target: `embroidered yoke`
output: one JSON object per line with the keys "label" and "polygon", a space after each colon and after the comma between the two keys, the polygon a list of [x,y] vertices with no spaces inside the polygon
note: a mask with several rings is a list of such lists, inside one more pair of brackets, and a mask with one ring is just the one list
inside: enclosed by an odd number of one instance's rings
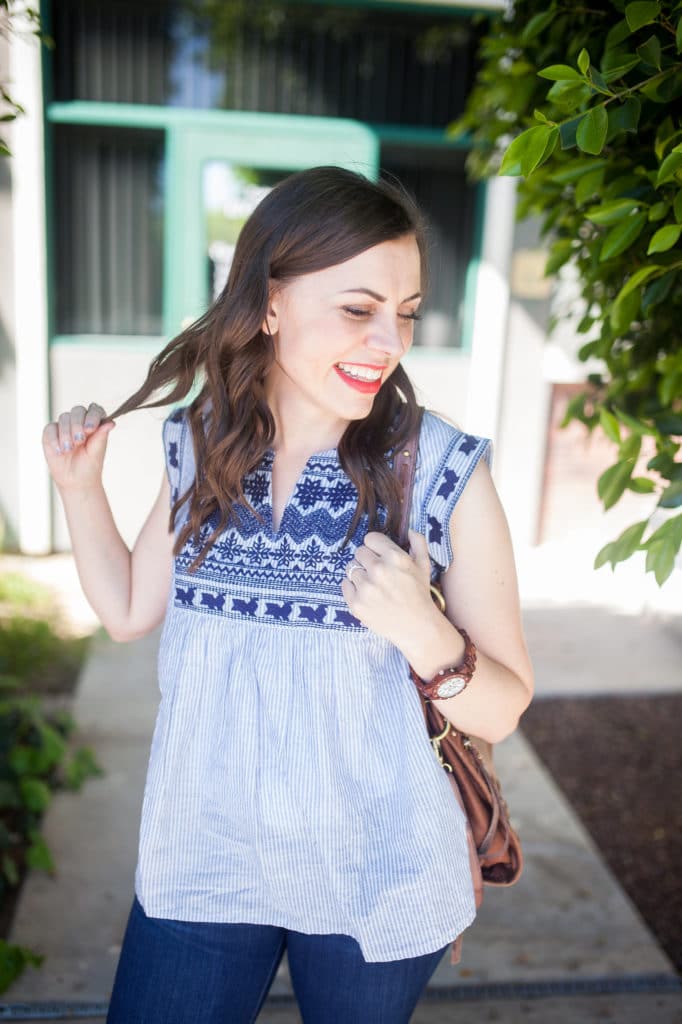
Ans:
{"label": "embroidered yoke", "polygon": [[[160,703],[145,791],[136,882],[137,896],[149,916],[193,921],[271,924],[306,933],[345,934],[356,938],[367,961],[395,960],[436,951],[462,932],[476,916],[463,817],[427,740],[419,699],[400,650],[362,625],[349,611],[340,590],[346,567],[368,529],[364,519],[347,545],[342,545],[356,506],[357,491],[341,467],[336,449],[311,456],[285,509],[278,532],[272,531],[271,482],[273,451],[244,480],[245,493],[262,521],[243,507],[194,574],[188,569],[198,550],[189,540],[176,559],[159,654]],[[410,525],[426,535],[435,574],[452,562],[448,524],[453,509],[479,459],[491,460],[491,442],[459,431],[431,413],[424,414]],[[163,437],[172,501],[185,492],[196,472],[186,410],[179,409],[164,422]],[[201,540],[214,531],[216,520],[203,524]],[[178,517],[176,532],[186,520],[187,502]]]}

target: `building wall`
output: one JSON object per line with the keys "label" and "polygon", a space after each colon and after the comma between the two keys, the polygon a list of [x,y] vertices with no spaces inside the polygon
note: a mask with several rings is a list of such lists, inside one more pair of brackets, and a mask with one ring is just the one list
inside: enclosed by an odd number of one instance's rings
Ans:
{"label": "building wall", "polygon": [[[17,549],[17,530],[18,484],[16,451],[14,443],[16,436],[16,398],[14,288],[12,182],[12,158],[0,156],[0,269],[0,436],[3,440],[2,470],[0,476],[0,541],[4,548]],[[0,35],[0,67],[7,68],[9,63],[9,47],[6,39]],[[11,147],[13,134],[11,124],[2,124],[3,136]]]}

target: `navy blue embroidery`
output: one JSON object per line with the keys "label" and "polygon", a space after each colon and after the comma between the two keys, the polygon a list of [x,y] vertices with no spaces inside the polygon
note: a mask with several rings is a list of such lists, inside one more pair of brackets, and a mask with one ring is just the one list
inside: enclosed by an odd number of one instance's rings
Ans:
{"label": "navy blue embroidery", "polygon": [[184,605],[191,605],[193,604],[196,591],[195,588],[190,588],[184,589],[176,586],[176,601],[178,601]]}
{"label": "navy blue embroidery", "polygon": [[429,516],[428,521],[429,535],[428,539],[429,543],[438,544],[442,543],[442,527],[439,521],[433,516]]}
{"label": "navy blue embroidery", "polygon": [[171,414],[169,418],[170,422],[174,423],[178,423],[182,422],[184,415],[184,408],[180,408]]}
{"label": "navy blue embroidery", "polygon": [[225,603],[225,594],[214,595],[206,592],[202,592],[201,597],[201,605],[207,607],[212,610],[218,611],[222,611]]}
{"label": "navy blue embroidery", "polygon": [[280,604],[272,602],[266,602],[266,607],[265,614],[281,621],[286,621],[290,619],[293,606],[291,602],[285,602]]}
{"label": "navy blue embroidery", "polygon": [[296,502],[300,508],[307,510],[320,502],[325,495],[325,489],[320,481],[314,478],[305,478],[297,486],[295,496]]}
{"label": "navy blue embroidery", "polygon": [[299,617],[307,621],[320,624],[324,621],[328,610],[326,605],[320,605],[316,607],[305,605],[299,605]]}
{"label": "navy blue embroidery", "polygon": [[464,434],[463,439],[459,446],[458,450],[466,454],[469,454],[475,450],[478,444],[478,439],[472,435]]}
{"label": "navy blue embroidery", "polygon": [[335,620],[345,626],[359,626],[361,625],[360,621],[349,612],[339,609],[335,609]]}
{"label": "navy blue embroidery", "polygon": [[454,470],[446,469],[443,474],[443,481],[437,491],[437,495],[447,499],[452,493],[459,479],[459,477]]}
{"label": "navy blue embroidery", "polygon": [[233,598],[232,605],[232,610],[247,616],[254,616],[258,607],[258,601],[254,598],[247,601],[237,598]]}
{"label": "navy blue embroidery", "polygon": [[178,452],[178,443],[174,441],[169,443],[168,455],[169,465],[174,468],[179,468],[179,463],[177,458]]}
{"label": "navy blue embroidery", "polygon": [[268,497],[269,487],[268,477],[262,473],[254,473],[245,484],[244,489],[245,495],[250,503],[255,507],[264,504]]}

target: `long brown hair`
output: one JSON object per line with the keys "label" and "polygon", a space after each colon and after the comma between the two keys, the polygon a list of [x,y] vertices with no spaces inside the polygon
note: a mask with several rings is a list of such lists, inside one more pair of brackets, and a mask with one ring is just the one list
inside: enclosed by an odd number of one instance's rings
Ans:
{"label": "long brown hair", "polygon": [[[174,502],[170,517],[170,529],[185,501],[189,500],[188,519],[175,542],[174,551],[177,555],[191,535],[198,548],[201,525],[217,510],[220,521],[192,565],[200,565],[213,543],[230,522],[236,506],[247,504],[242,479],[259,464],[275,436],[275,422],[265,399],[264,381],[274,357],[271,338],[261,330],[268,308],[270,280],[282,282],[344,262],[374,245],[409,235],[416,237],[421,257],[423,283],[426,275],[425,235],[422,217],[413,200],[397,185],[374,181],[332,165],[302,171],[285,178],[262,200],[241,229],[225,289],[204,315],[169,343],[151,363],[145,383],[112,414],[111,419],[138,408],[156,407],[180,401],[191,391],[198,374],[203,382],[200,391],[187,408],[197,471],[190,488]],[[378,392],[368,417],[348,424],[337,448],[341,465],[358,490],[358,505],[346,539],[352,536],[363,514],[368,516],[369,529],[381,528],[381,506],[389,512],[384,527],[391,533],[397,526],[397,488],[386,456],[405,442],[416,424],[417,408],[413,387],[400,364]],[[158,400],[146,401],[154,393],[171,385],[171,390]]]}

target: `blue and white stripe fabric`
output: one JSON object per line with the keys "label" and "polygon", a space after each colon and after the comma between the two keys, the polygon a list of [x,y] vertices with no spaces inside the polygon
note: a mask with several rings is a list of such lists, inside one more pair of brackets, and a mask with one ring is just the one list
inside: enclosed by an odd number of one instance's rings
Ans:
{"label": "blue and white stripe fabric", "polygon": [[[190,539],[174,561],[173,579],[159,652],[160,707],[153,740],[143,810],[135,891],[148,916],[194,921],[272,924],[307,933],[337,933],[355,937],[367,961],[394,960],[433,952],[461,933],[476,916],[463,817],[426,738],[420,704],[402,653],[351,616],[340,590],[346,567],[368,526],[363,520],[348,545],[342,544],[358,498],[333,449],[310,457],[275,533],[272,529],[271,491],[272,451],[245,480],[245,493],[261,519],[243,509],[194,574],[188,568],[197,552]],[[448,519],[478,460],[491,460],[490,441],[465,434],[428,412],[422,426],[411,520],[425,534],[436,573],[451,564]],[[184,492],[194,476],[193,447],[184,410],[178,410],[164,422],[163,437],[172,499]],[[215,529],[211,521],[202,527],[202,539]],[[175,529],[186,520],[185,505]]]}

